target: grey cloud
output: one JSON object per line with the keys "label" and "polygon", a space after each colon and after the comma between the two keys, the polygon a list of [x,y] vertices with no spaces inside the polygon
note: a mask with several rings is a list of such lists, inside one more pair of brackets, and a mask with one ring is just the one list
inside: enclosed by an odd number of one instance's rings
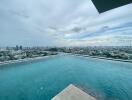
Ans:
{"label": "grey cloud", "polygon": [[[46,41],[51,41],[52,45],[64,45],[63,44],[67,45],[71,45],[72,43],[69,44],[69,41],[74,38],[76,41],[77,39],[76,44],[77,44],[84,39],[91,38],[95,36],[106,35],[108,31],[110,35],[111,33],[109,32],[113,32],[116,34],[120,34],[116,31],[121,28],[125,32],[130,35],[130,28],[126,31],[126,30],[127,29],[123,27],[131,27],[131,23],[127,23],[131,21],[132,21],[132,14],[129,12],[132,12],[132,6],[131,4],[99,15],[96,9],[92,3],[91,0],[0,0],[0,24],[0,37],[0,45],[13,44],[17,43],[18,39],[22,41],[18,43],[20,44],[27,44],[33,45],[37,43],[37,44],[46,45],[51,45]],[[120,25],[125,25],[123,26]],[[4,40],[9,40],[7,41]],[[84,43],[85,45],[85,40]]]}

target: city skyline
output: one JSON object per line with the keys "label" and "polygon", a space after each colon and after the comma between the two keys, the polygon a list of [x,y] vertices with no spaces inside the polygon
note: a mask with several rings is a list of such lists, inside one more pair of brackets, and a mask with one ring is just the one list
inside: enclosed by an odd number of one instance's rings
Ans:
{"label": "city skyline", "polygon": [[0,46],[13,46],[17,45],[30,46],[94,46],[92,45],[99,46],[110,46],[108,45],[119,46],[132,45],[132,4],[130,4],[99,14],[91,1],[92,0],[76,0],[76,2],[71,0],[37,0],[27,0],[29,1],[23,0],[10,0],[12,1],[6,0],[1,0],[0,3]]}

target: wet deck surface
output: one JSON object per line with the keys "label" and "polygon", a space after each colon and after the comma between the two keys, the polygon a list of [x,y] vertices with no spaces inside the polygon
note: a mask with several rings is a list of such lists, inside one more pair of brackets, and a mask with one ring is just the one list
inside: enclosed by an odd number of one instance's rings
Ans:
{"label": "wet deck surface", "polygon": [[50,100],[98,100],[96,99],[83,91],[80,89],[71,84],[72,85],[70,85],[57,95],[53,98]]}

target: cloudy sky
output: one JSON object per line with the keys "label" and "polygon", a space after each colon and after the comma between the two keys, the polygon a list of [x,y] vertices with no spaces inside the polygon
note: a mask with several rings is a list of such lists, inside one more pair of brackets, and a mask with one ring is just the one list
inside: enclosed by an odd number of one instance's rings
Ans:
{"label": "cloudy sky", "polygon": [[86,46],[93,45],[99,46],[110,45],[132,45],[132,4],[131,4],[111,10],[101,14],[99,14],[94,6],[91,1],[92,0],[0,0],[0,46],[13,46],[17,45],[30,46]]}

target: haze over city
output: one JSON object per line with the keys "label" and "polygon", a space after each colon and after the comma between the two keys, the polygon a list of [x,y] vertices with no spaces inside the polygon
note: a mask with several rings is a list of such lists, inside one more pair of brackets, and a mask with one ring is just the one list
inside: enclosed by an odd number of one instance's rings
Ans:
{"label": "haze over city", "polygon": [[17,45],[32,46],[82,46],[89,46],[93,45],[100,46],[110,46],[108,45],[117,46],[121,46],[132,45],[132,12],[132,4],[129,4],[109,11],[99,14],[95,7],[91,1],[92,0],[75,0],[77,1],[71,0],[27,0],[1,0],[0,3],[0,46],[13,46]]}

